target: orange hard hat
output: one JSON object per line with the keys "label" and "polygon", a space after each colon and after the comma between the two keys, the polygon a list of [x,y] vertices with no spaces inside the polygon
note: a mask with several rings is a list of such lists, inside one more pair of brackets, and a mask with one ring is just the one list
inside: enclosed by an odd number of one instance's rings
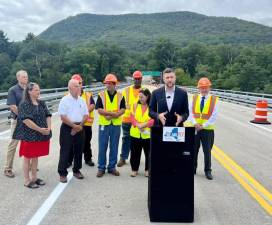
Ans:
{"label": "orange hard hat", "polygon": [[107,74],[105,78],[104,83],[112,82],[116,84],[118,82],[116,76],[113,74]]}
{"label": "orange hard hat", "polygon": [[75,74],[73,75],[72,75],[71,79],[78,80],[76,81],[82,82],[82,78],[81,78],[80,74]]}
{"label": "orange hard hat", "polygon": [[141,71],[135,71],[133,74],[133,78],[139,79],[140,77],[141,79],[143,75],[142,75]]}
{"label": "orange hard hat", "polygon": [[203,77],[199,79],[197,87],[200,88],[210,87],[212,85],[210,81],[207,77]]}

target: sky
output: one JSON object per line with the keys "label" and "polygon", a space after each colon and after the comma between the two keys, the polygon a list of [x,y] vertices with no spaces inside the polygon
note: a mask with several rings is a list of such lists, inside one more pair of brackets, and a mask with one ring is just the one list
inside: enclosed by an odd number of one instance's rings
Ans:
{"label": "sky", "polygon": [[189,11],[211,16],[217,16],[234,17],[267,25],[272,27],[272,0],[8,0],[0,0],[0,29],[6,34],[10,41],[20,41],[24,39],[28,33],[39,34],[53,24],[70,16],[74,16],[81,13],[103,14],[110,15],[133,13],[151,13],[160,12],[183,11]]}

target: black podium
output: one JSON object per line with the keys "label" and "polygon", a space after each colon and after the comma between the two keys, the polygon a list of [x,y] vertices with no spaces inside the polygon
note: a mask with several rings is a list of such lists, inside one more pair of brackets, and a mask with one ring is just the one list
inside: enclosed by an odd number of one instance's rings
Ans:
{"label": "black podium", "polygon": [[151,130],[151,141],[150,162],[150,166],[148,186],[148,205],[150,220],[152,222],[193,222],[194,218],[194,185],[193,162],[193,154],[194,138],[195,128],[185,128],[185,142],[163,142],[163,127],[153,127]]}

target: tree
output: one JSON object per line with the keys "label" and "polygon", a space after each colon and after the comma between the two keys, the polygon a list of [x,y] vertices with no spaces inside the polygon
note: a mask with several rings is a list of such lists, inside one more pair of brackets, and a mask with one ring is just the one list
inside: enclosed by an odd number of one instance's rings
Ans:
{"label": "tree", "polygon": [[190,86],[195,84],[195,81],[191,79],[191,77],[186,73],[185,73],[183,69],[179,68],[178,67],[175,71],[176,77],[176,81],[178,85],[186,86]]}
{"label": "tree", "polygon": [[149,55],[150,55],[149,59],[153,60],[155,63],[153,70],[155,69],[156,70],[163,71],[165,68],[170,67],[175,67],[175,66],[177,62],[177,57],[178,49],[176,45],[172,43],[169,39],[159,39],[157,43],[156,42],[155,47],[150,50]]}

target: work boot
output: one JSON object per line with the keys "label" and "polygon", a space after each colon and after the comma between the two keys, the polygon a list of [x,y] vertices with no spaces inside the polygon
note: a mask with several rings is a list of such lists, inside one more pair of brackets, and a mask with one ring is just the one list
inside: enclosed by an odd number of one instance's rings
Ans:
{"label": "work boot", "polygon": [[121,167],[125,165],[126,163],[126,161],[124,159],[120,158],[119,162],[117,164],[118,167]]}
{"label": "work boot", "polygon": [[105,171],[99,170],[98,171],[96,175],[96,177],[100,178],[104,176],[103,175],[105,174]]}
{"label": "work boot", "polygon": [[112,169],[114,170],[108,171],[108,173],[113,175],[116,176],[120,176],[119,170],[118,172],[116,169]]}

